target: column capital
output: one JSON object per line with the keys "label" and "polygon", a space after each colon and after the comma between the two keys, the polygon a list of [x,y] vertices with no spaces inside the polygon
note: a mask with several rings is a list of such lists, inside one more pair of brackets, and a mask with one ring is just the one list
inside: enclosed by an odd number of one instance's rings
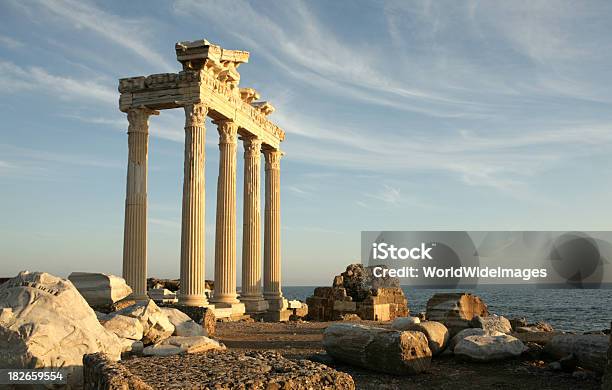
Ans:
{"label": "column capital", "polygon": [[245,157],[258,157],[261,153],[262,140],[260,138],[253,136],[248,137],[243,137],[243,144],[245,153]]}
{"label": "column capital", "polygon": [[280,169],[280,160],[284,153],[277,149],[264,149],[263,152],[265,157],[266,165],[266,170],[273,169]]}
{"label": "column capital", "polygon": [[208,111],[208,107],[202,103],[198,103],[194,104],[184,105],[185,115],[185,127],[200,127],[205,125],[205,122]]}
{"label": "column capital", "polygon": [[212,122],[217,125],[217,128],[220,136],[219,141],[220,144],[237,144],[237,135],[238,127],[237,123],[230,119],[225,119]]}
{"label": "column capital", "polygon": [[159,112],[145,107],[139,107],[128,110],[127,115],[128,122],[129,124],[128,129],[128,133],[141,132],[148,133],[148,120],[151,115],[159,115]]}

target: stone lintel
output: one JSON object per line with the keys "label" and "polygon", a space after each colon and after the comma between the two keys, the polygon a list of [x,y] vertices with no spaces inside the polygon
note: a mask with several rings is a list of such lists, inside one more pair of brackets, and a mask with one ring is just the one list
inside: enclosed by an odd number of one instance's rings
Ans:
{"label": "stone lintel", "polygon": [[222,63],[233,63],[236,68],[242,63],[247,63],[250,55],[247,51],[224,49],[204,39],[203,40],[176,42],[175,48],[177,59],[186,69],[200,69],[205,65],[207,61],[217,64]]}
{"label": "stone lintel", "polygon": [[[285,135],[283,130],[268,120],[262,110],[263,106],[267,111],[272,105],[260,105],[256,107],[246,102],[243,98],[243,93],[244,89],[238,89],[220,81],[213,76],[204,71],[192,71],[188,70],[175,73],[165,73],[119,79],[119,90],[121,94],[119,101],[120,110],[126,112],[133,108],[146,107],[153,110],[180,108],[188,104],[205,103],[209,108],[209,116],[216,120],[231,119],[239,125],[241,133],[248,133],[261,138],[264,143],[274,148],[278,148]],[[254,98],[257,93],[253,90],[244,93],[249,94]]]}

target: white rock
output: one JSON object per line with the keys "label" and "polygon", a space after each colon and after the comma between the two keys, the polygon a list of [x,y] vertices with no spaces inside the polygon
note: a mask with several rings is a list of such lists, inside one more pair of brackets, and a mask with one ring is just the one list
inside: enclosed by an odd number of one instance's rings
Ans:
{"label": "white rock", "polygon": [[400,330],[408,330],[409,327],[415,324],[419,324],[421,322],[419,318],[417,317],[398,317],[393,321],[391,326],[393,329]]}
{"label": "white rock", "polygon": [[137,341],[130,339],[124,338],[120,338],[120,342],[122,347],[122,353],[141,354],[142,354],[144,347],[142,341]]}
{"label": "white rock", "polygon": [[202,325],[199,324],[192,320],[189,316],[177,309],[173,308],[162,307],[160,308],[165,315],[167,315],[170,322],[175,328],[173,335],[178,336],[207,336],[206,332]]}
{"label": "white rock", "polygon": [[204,336],[183,337],[181,336],[173,336],[161,342],[160,345],[172,345],[183,349],[183,351],[188,353],[203,352],[211,350],[218,350],[222,351],[226,349],[225,345],[217,341]]}
{"label": "white rock", "polygon": [[288,309],[300,309],[302,306],[302,302],[298,300],[291,300],[289,301],[288,302]]}
{"label": "white rock", "polygon": [[475,361],[485,362],[497,360],[501,360],[516,357],[522,354],[527,349],[523,343],[518,339],[512,336],[503,334],[504,335],[492,336],[487,335],[481,336],[468,336],[457,343],[454,349],[455,355],[460,356]]}
{"label": "white rock", "polygon": [[126,297],[132,293],[132,289],[127,284],[123,278],[113,275],[100,273],[74,272],[69,275],[68,279],[70,280],[85,299],[90,306],[108,306]]}
{"label": "white rock", "polygon": [[143,348],[143,356],[168,356],[182,353],[186,352],[182,348],[172,345],[151,345]]}
{"label": "white rock", "polygon": [[494,332],[489,332],[481,328],[468,328],[463,330],[458,333],[449,341],[448,346],[449,350],[453,351],[455,347],[460,341],[469,336],[483,336],[487,335],[494,336],[499,336],[505,334],[501,332],[492,331]]}
{"label": "white rock", "polygon": [[130,317],[123,315],[115,315],[111,317],[111,318],[104,322],[103,326],[108,330],[114,333],[119,337],[134,340],[141,340],[143,337],[143,333],[144,329],[140,321],[136,318]]}
{"label": "white rock", "polygon": [[175,329],[169,319],[153,301],[150,300],[146,302],[141,302],[123,309],[115,313],[115,315],[123,315],[135,318],[139,320],[143,327],[143,338],[142,340],[145,345],[158,343],[172,335]]}
{"label": "white rock", "polygon": [[510,321],[506,318],[502,316],[492,315],[488,316],[475,316],[470,322],[470,326],[476,328],[480,328],[484,329],[489,332],[499,332],[503,333],[508,334],[512,332],[512,327]]}
{"label": "white rock", "polygon": [[68,369],[68,384],[79,389],[82,385],[82,360],[84,354],[99,352],[106,353],[111,359],[118,360],[122,349],[120,341],[115,334],[106,330],[99,322],[95,313],[70,281],[45,273],[23,271],[17,276],[0,285],[0,368],[52,368],[63,367]]}
{"label": "white rock", "polygon": [[448,329],[442,323],[434,321],[423,321],[421,322],[412,324],[407,326],[405,330],[409,330],[422,332],[427,338],[429,347],[433,356],[441,353],[445,349],[450,337]]}

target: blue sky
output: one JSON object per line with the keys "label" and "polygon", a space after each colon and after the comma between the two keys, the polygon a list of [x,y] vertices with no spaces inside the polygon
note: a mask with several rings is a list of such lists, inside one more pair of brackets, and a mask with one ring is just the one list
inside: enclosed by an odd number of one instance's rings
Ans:
{"label": "blue sky", "polygon": [[[175,41],[205,38],[226,48],[251,51],[250,63],[240,66],[242,87],[254,87],[278,109],[270,118],[287,131],[282,166],[283,279],[285,284],[329,284],[333,275],[359,259],[360,230],[483,229],[608,230],[612,223],[612,88],[612,3],[604,1],[371,1],[256,1],[95,2],[75,1],[3,1],[0,6],[0,258],[4,277],[23,269],[44,270],[65,276],[73,270],[121,273],[127,142],[125,114],[118,111],[117,78],[180,70],[173,51]],[[179,267],[184,112],[172,109],[152,119],[149,158],[149,274],[177,278]],[[207,125],[207,277],[213,276],[214,217],[218,153],[216,127]],[[242,167],[239,163],[238,223],[241,227]]]}

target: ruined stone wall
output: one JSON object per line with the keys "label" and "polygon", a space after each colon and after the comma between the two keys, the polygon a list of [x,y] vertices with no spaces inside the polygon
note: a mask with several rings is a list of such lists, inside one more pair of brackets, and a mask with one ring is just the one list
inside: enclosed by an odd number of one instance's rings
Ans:
{"label": "ruined stone wall", "polygon": [[372,275],[372,267],[365,267],[361,264],[350,264],[342,274],[335,276],[332,287],[320,287],[316,288],[313,295],[307,299],[308,309],[308,315],[311,320],[322,321],[338,320],[349,314],[354,314],[365,320],[386,321],[392,320],[398,317],[403,317],[409,315],[408,303],[397,278],[377,278]]}
{"label": "ruined stone wall", "polygon": [[142,381],[139,377],[134,375],[126,368],[119,363],[109,360],[105,354],[98,353],[88,354],[83,356],[83,377],[84,381],[83,386],[84,390],[153,390],[153,388]]}

